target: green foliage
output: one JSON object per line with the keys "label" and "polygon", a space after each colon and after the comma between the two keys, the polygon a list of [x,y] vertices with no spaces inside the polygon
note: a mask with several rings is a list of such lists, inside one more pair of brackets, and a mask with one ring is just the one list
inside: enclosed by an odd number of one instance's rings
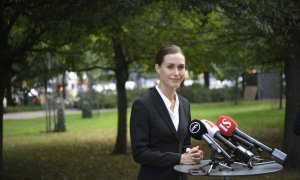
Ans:
{"label": "green foliage", "polygon": [[29,111],[33,111],[42,110],[42,106],[40,105],[19,105],[15,106],[9,106],[4,110],[8,113],[16,112]]}
{"label": "green foliage", "polygon": [[[80,98],[80,100],[78,104],[78,108],[81,109],[82,103],[85,101],[91,102],[93,110],[94,109],[104,109],[117,108],[117,96],[116,92],[112,91],[105,91],[100,93],[94,92],[90,95],[89,93],[83,93],[79,96]],[[127,90],[127,95],[128,105],[131,106],[133,102],[141,96],[145,94],[148,90],[149,89],[136,89],[132,90]]]}
{"label": "green foliage", "polygon": [[[178,90],[178,94],[179,94],[187,99],[192,103],[218,102],[233,101],[238,95],[233,88],[226,87],[219,89],[207,89],[200,85],[192,85],[194,86],[180,87]],[[106,91],[99,93],[94,92],[90,95],[89,93],[84,93],[80,95],[80,101],[78,104],[78,108],[81,109],[82,103],[85,101],[91,102],[93,109],[98,109],[117,108],[117,96],[115,92],[111,91]],[[132,90],[127,90],[127,94],[128,106],[131,106],[134,101],[143,95],[146,94],[149,89],[134,89]]]}
{"label": "green foliage", "polygon": [[177,92],[182,96],[189,100],[190,102],[195,103],[215,102],[232,101],[234,100],[235,96],[239,96],[234,90],[234,89],[226,87],[225,88],[217,89],[208,89],[203,86],[195,84],[197,85],[195,85],[184,87],[179,88]]}
{"label": "green foliage", "polygon": [[128,104],[129,107],[132,105],[135,100],[147,93],[148,90],[149,92],[149,89],[134,89],[132,90],[127,90],[127,94]]}
{"label": "green foliage", "polygon": [[101,109],[102,108],[116,108],[117,102],[117,96],[115,92],[113,92],[109,91],[111,92],[100,93],[98,94],[98,98],[95,98],[99,101],[96,103],[99,103]]}
{"label": "green foliage", "polygon": [[116,108],[117,106],[117,97],[116,92],[112,91],[104,91],[106,92],[99,93],[95,92],[89,93],[90,92],[79,94],[80,100],[78,104],[78,108],[81,109],[84,102],[89,102],[92,108],[95,109],[101,109]]}

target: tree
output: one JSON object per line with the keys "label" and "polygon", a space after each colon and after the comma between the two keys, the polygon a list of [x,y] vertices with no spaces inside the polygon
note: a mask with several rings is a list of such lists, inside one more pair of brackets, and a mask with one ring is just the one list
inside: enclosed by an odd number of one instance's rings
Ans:
{"label": "tree", "polygon": [[[92,43],[89,52],[91,52],[99,57],[95,62],[97,65],[90,68],[93,69],[97,68],[114,72],[115,76],[117,92],[118,125],[117,136],[115,148],[113,151],[114,154],[123,154],[127,153],[127,99],[125,85],[129,75],[129,70],[133,64],[148,56],[149,48],[153,47],[153,45],[145,44],[145,41],[150,40],[150,37],[142,38],[146,36],[146,33],[150,34],[149,31],[149,27],[142,27],[144,24],[139,17],[142,13],[144,6],[143,2],[135,1],[117,1],[113,3],[109,2],[100,2],[96,4],[99,6],[105,7],[101,14],[95,14],[96,18],[103,17],[111,17],[102,21],[102,25],[91,34]],[[152,34],[151,38],[153,38]],[[145,40],[141,41],[141,39]]]}
{"label": "tree", "polygon": [[63,65],[70,71],[88,71],[98,69],[114,72],[117,87],[118,109],[118,127],[116,144],[113,153],[118,154],[125,154],[127,150],[127,100],[125,86],[129,73],[130,64],[138,61],[143,53],[142,53],[136,49],[146,48],[146,45],[141,46],[140,39],[136,38],[136,35],[141,33],[133,34],[135,29],[137,33],[136,27],[130,26],[142,11],[143,5],[148,1],[88,1],[80,1],[82,7],[83,5],[87,11],[77,11],[71,18],[70,22],[76,22],[84,29],[89,29],[83,32],[84,35],[78,37],[78,41],[68,45],[66,49],[77,51],[79,50],[83,52],[75,56],[71,55],[66,57]]}
{"label": "tree", "polygon": [[[147,6],[141,6],[132,2],[128,4],[129,3],[125,1],[120,3],[115,2],[113,6],[108,6],[109,11],[106,15],[112,17],[112,21],[108,24],[103,26],[100,31],[104,36],[103,41],[98,41],[101,43],[106,42],[105,46],[110,45],[112,46],[112,51],[102,52],[100,54],[106,54],[107,60],[110,60],[111,55],[107,54],[112,52],[114,61],[105,61],[106,69],[110,69],[114,71],[116,80],[118,97],[118,130],[116,146],[113,153],[122,154],[126,153],[127,135],[126,137],[127,119],[127,100],[125,87],[125,83],[128,78],[129,71],[136,62],[140,65],[147,64],[147,66],[152,72],[151,63],[154,67],[155,52],[164,44],[168,44],[172,43],[178,44],[183,47],[189,45],[193,38],[193,35],[188,35],[186,30],[192,31],[194,26],[190,19],[186,15],[181,13],[177,7],[177,3],[162,2],[147,4]],[[178,19],[183,20],[178,22]]]}
{"label": "tree", "polygon": [[[22,16],[28,8],[32,8],[32,5],[30,5],[25,2],[16,2],[0,1],[0,26],[1,24],[0,31],[1,34],[0,39],[0,53],[1,61],[0,78],[1,76],[0,83],[0,125],[1,137],[0,150],[1,156],[0,154],[1,171],[2,169],[3,140],[3,105],[2,103],[7,87],[10,83],[10,78],[14,75],[12,68],[13,64],[22,62],[24,59],[24,57],[28,51],[42,34],[44,30],[42,28],[37,30],[36,25],[40,22],[37,20],[27,24],[25,23],[26,17]],[[19,36],[24,33],[23,39],[15,39],[12,41],[11,39],[12,35]],[[16,30],[18,29],[15,26],[16,24],[21,25],[28,25],[28,28]]]}
{"label": "tree", "polygon": [[[66,34],[73,34],[65,30],[63,32],[61,28],[66,28],[69,23],[67,23],[71,15],[75,13],[81,2],[77,1],[63,3],[59,1],[47,1],[47,2],[35,0],[13,1],[4,1],[0,0],[0,6],[0,65],[0,126],[1,135],[0,140],[0,167],[2,171],[3,140],[3,106],[2,102],[5,94],[10,85],[12,77],[20,75],[19,73],[32,65],[35,65],[36,61],[29,57],[37,50],[45,52],[51,52],[57,48],[62,46],[71,41]],[[73,30],[71,25],[67,30]]]}

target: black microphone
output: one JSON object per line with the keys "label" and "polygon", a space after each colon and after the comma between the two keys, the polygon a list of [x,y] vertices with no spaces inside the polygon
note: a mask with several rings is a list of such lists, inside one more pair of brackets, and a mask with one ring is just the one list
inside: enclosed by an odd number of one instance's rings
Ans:
{"label": "black microphone", "polygon": [[256,154],[257,152],[261,152],[263,151],[259,148],[255,147],[255,145],[244,139],[236,135],[232,134],[231,138],[230,136],[232,142],[236,145],[239,144],[243,144],[241,145],[248,147],[246,148],[252,152],[252,153]]}
{"label": "black microphone", "polygon": [[208,135],[219,140],[220,141],[227,147],[232,150],[235,158],[236,159],[247,164],[249,164],[254,156],[254,154],[250,151],[239,145],[237,146],[233,144],[220,134],[219,129],[215,124],[210,121],[206,120],[201,120],[201,121],[205,126],[208,132]]}
{"label": "black microphone", "polygon": [[257,147],[262,150],[271,154],[271,155],[277,162],[282,163],[284,162],[287,156],[285,153],[277,149],[276,148],[272,149],[253,138],[245,133],[241,131],[237,128],[237,124],[232,118],[225,116],[220,116],[217,121],[216,124],[219,128],[222,135],[229,137],[233,135],[236,135],[240,137],[253,144],[254,144],[255,147]]}
{"label": "black microphone", "polygon": [[230,155],[219,145],[207,134],[207,130],[204,124],[199,120],[192,120],[189,125],[188,128],[189,135],[195,139],[200,140],[204,140],[212,150],[215,153],[217,153],[224,157],[226,159],[232,161],[232,159]]}

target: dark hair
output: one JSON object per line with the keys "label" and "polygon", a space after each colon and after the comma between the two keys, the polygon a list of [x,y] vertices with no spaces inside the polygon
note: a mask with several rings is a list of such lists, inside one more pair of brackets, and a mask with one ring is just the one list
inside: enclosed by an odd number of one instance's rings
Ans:
{"label": "dark hair", "polygon": [[169,54],[173,54],[180,53],[183,55],[184,55],[180,47],[176,45],[164,45],[166,46],[162,46],[156,55],[155,64],[161,65],[164,59],[164,55],[165,56]]}

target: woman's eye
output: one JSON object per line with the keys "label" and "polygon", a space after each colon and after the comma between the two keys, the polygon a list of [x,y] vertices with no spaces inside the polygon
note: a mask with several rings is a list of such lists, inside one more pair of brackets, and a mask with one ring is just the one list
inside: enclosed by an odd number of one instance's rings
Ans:
{"label": "woman's eye", "polygon": [[173,69],[174,67],[174,65],[168,65],[167,68],[169,69]]}
{"label": "woman's eye", "polygon": [[178,72],[179,71],[185,70],[185,65],[181,65],[177,66],[173,64],[171,64],[166,67],[171,70],[172,70],[176,68],[177,68]]}
{"label": "woman's eye", "polygon": [[185,66],[183,65],[179,66],[178,67],[179,72],[180,71],[185,69]]}

